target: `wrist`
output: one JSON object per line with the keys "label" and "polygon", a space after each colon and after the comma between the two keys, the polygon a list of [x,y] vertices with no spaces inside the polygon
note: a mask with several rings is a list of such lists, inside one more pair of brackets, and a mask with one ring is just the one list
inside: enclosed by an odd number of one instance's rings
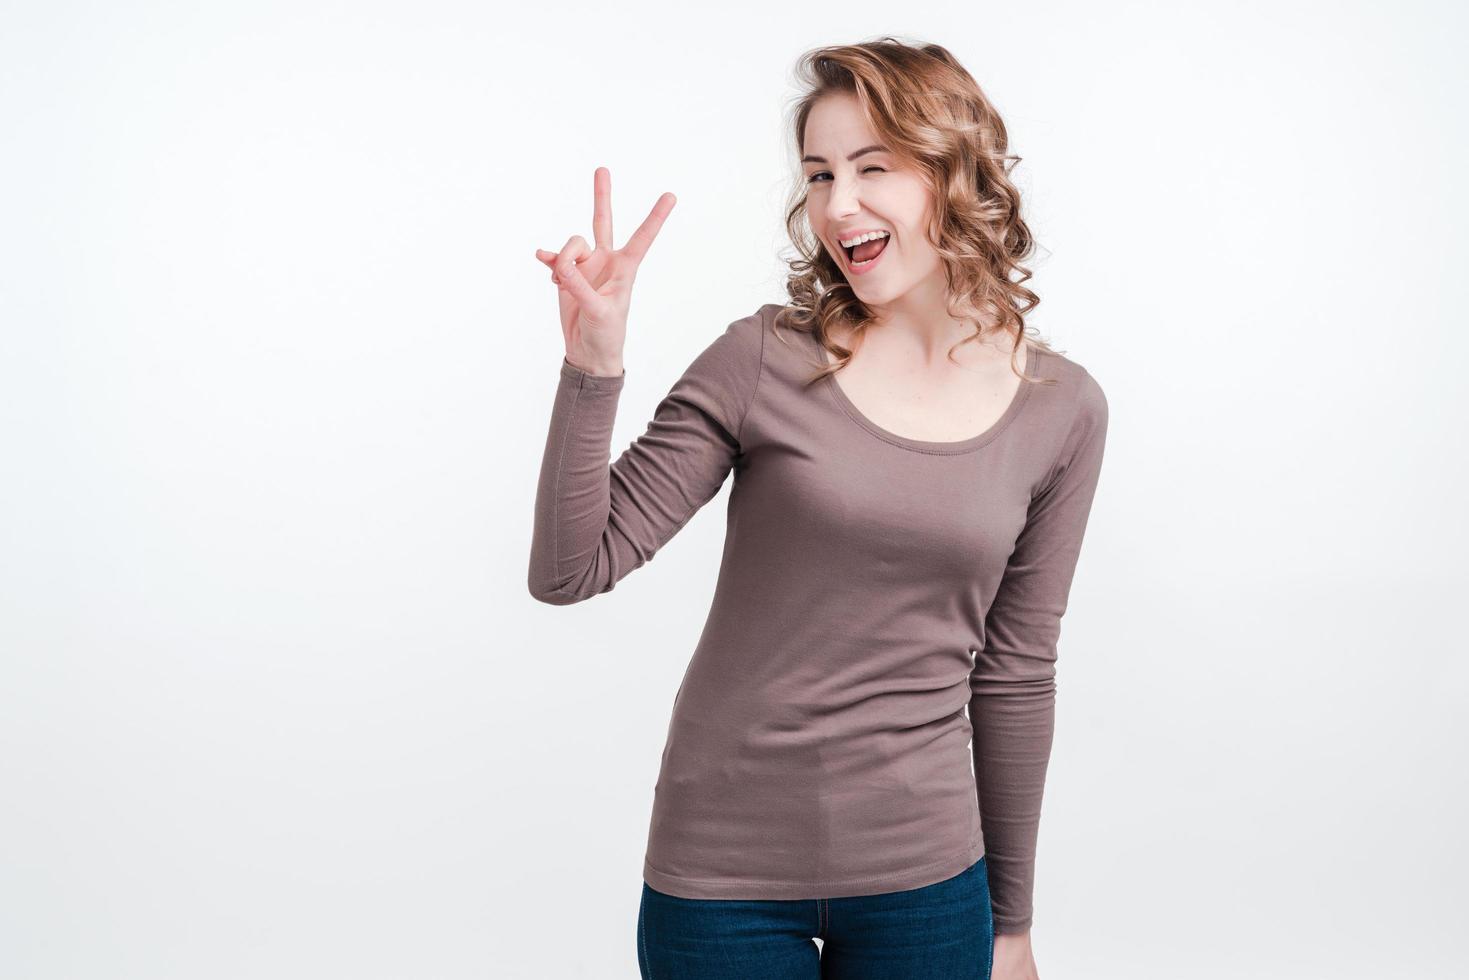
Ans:
{"label": "wrist", "polygon": [[588,374],[600,377],[620,377],[624,372],[624,365],[620,359],[613,361],[589,361],[583,362],[567,356],[566,360],[571,366]]}

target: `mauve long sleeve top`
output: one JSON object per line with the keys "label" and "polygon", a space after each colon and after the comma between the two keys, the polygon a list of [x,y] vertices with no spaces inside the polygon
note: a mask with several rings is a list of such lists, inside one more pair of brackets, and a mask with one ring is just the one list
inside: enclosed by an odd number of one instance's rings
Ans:
{"label": "mauve long sleeve top", "polygon": [[676,694],[654,794],[643,876],[649,886],[679,897],[728,899],[802,899],[863,895],[914,888],[949,878],[985,856],[997,932],[1023,931],[1031,924],[1034,862],[1044,780],[1052,745],[1057,642],[1102,462],[1108,415],[1103,389],[1083,367],[1058,352],[1029,348],[1024,381],[1004,413],[987,431],[962,441],[924,441],[885,431],[861,413],[832,378],[805,383],[827,360],[813,335],[774,323],[780,304],[766,304],[713,339],[660,401],[646,431],[610,462],[610,442],[623,376],[596,376],[562,360],[536,497],[528,585],[537,600],[563,605],[599,596],[650,559],[733,475],[722,560],[708,618]]}

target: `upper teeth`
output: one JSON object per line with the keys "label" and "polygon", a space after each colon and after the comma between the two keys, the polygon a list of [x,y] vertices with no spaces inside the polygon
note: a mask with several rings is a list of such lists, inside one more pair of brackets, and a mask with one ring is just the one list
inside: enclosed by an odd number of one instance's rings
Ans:
{"label": "upper teeth", "polygon": [[844,247],[854,247],[859,244],[866,241],[888,236],[889,233],[885,231],[870,232],[849,240],[840,240],[840,244]]}

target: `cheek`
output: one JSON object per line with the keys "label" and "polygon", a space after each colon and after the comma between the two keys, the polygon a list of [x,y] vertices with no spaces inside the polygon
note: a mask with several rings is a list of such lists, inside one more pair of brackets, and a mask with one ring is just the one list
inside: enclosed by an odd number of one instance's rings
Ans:
{"label": "cheek", "polygon": [[920,207],[929,196],[928,186],[923,180],[908,171],[900,169],[883,175],[881,191],[890,202],[912,208]]}
{"label": "cheek", "polygon": [[884,224],[894,230],[896,242],[909,260],[932,250],[927,241],[925,215],[920,211],[922,203],[907,199],[903,200],[872,201],[873,212],[882,218]]}

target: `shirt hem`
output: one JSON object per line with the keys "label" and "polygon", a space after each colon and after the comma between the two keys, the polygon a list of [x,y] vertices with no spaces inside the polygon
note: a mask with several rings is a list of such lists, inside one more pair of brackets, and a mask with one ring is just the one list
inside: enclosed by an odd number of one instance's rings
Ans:
{"label": "shirt hem", "polygon": [[643,881],[654,889],[675,897],[694,899],[744,900],[753,899],[798,900],[862,896],[913,889],[946,880],[965,870],[985,855],[982,837],[970,842],[963,851],[934,862],[892,874],[817,881],[738,878],[702,878],[669,874],[654,867],[646,856],[643,865]]}

